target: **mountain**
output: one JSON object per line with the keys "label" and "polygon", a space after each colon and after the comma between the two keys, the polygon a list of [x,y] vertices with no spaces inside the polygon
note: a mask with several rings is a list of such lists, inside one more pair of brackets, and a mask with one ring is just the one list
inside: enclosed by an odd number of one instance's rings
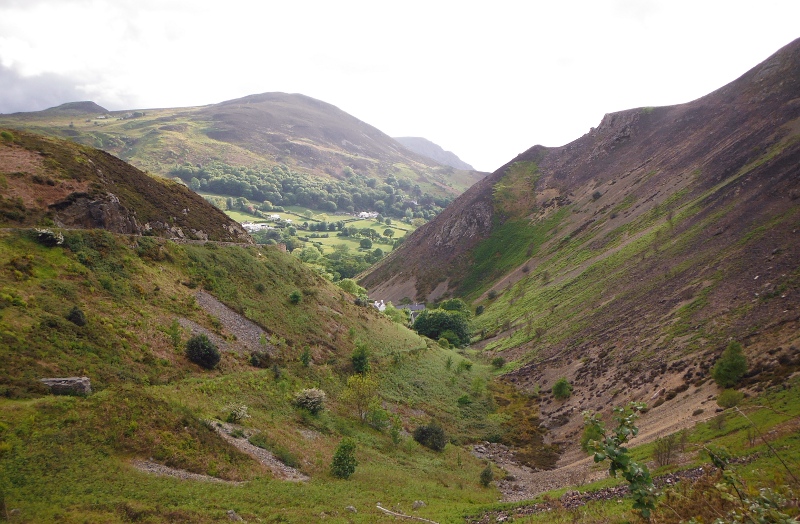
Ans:
{"label": "mountain", "polygon": [[18,131],[0,130],[0,182],[4,188],[0,199],[0,227],[24,227],[50,225],[69,228],[104,229],[117,233],[140,235],[145,234],[165,237],[252,243],[250,237],[239,225],[182,184],[149,175],[102,151],[71,142]]}
{"label": "mountain", "polygon": [[446,151],[438,145],[422,137],[395,137],[395,140],[411,151],[429,158],[440,164],[450,166],[456,169],[469,170],[475,170],[472,166],[463,161],[456,155],[452,152]]}
{"label": "mountain", "polygon": [[345,178],[350,168],[359,174],[385,181],[390,177],[407,182],[410,186],[419,185],[422,191],[438,197],[454,197],[485,175],[472,170],[456,170],[402,147],[389,136],[332,105],[300,94],[266,93],[199,107],[115,111],[110,112],[91,102],[75,102],[38,112],[0,115],[0,126],[26,130],[61,137],[104,150],[148,172],[166,176],[177,167],[186,164],[197,167],[215,161],[237,166],[260,168],[284,164],[293,170],[332,180]]}
{"label": "mountain", "polygon": [[780,377],[798,367],[800,294],[800,40],[796,40],[730,84],[695,101],[671,107],[646,107],[608,114],[588,134],[560,148],[533,147],[469,189],[434,220],[415,232],[399,249],[360,280],[374,299],[435,301],[448,296],[465,297],[484,312],[475,319],[476,346],[489,358],[500,355],[518,366],[506,378],[526,390],[547,390],[562,375],[576,388],[570,401],[541,404],[556,439],[574,442],[582,421],[572,414],[628,399],[668,403],[650,412],[644,424],[677,421],[668,407],[682,405],[675,417],[688,417],[709,392],[708,368],[730,340],[741,341],[761,377]]}

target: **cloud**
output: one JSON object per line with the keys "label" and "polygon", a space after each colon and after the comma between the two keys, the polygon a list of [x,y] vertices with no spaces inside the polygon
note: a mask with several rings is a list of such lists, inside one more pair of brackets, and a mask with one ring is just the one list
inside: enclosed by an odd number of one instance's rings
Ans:
{"label": "cloud", "polygon": [[66,76],[50,73],[27,77],[22,75],[13,67],[6,67],[0,63],[0,113],[43,110],[67,102],[85,100],[86,94],[75,80]]}

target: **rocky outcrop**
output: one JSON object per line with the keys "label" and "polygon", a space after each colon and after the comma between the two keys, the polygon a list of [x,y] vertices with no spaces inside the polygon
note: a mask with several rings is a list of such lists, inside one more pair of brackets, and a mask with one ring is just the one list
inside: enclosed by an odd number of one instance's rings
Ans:
{"label": "rocky outcrop", "polygon": [[84,377],[47,378],[39,380],[50,388],[50,393],[57,395],[71,395],[86,396],[92,393],[90,378]]}
{"label": "rocky outcrop", "polygon": [[95,198],[87,193],[72,193],[64,200],[54,203],[49,206],[54,213],[54,221],[60,227],[88,229],[105,229],[116,233],[129,234],[141,234],[142,228],[138,223],[134,214],[124,207],[117,196],[110,192]]}

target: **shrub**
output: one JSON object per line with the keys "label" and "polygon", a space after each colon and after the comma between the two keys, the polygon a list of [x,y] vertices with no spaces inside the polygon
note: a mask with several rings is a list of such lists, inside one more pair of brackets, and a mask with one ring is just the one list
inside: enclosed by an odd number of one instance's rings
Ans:
{"label": "shrub", "polygon": [[601,199],[602,193],[599,191],[594,191],[592,195],[592,199],[594,200],[598,200],[600,197]]}
{"label": "shrub", "polygon": [[414,440],[426,447],[435,451],[443,451],[447,443],[447,437],[442,427],[434,422],[427,425],[423,425],[416,428],[413,433]]}
{"label": "shrub", "polygon": [[268,352],[264,351],[253,351],[250,356],[250,364],[255,367],[260,368],[269,368],[271,364],[271,358]]}
{"label": "shrub", "polygon": [[312,359],[311,357],[310,348],[307,346],[305,346],[303,351],[300,356],[300,360],[303,366],[305,367],[309,367]]}
{"label": "shrub", "polygon": [[716,383],[721,387],[728,388],[735,386],[747,371],[747,360],[743,353],[741,344],[737,342],[731,342],[724,351],[713,367],[711,374]]}
{"label": "shrub", "polygon": [[492,300],[496,298],[498,296],[498,292],[495,290],[490,290],[488,293],[488,299]]}
{"label": "shrub", "polygon": [[251,416],[248,413],[248,409],[246,405],[234,405],[226,407],[229,412],[225,422],[232,423],[238,423]]}
{"label": "shrub", "polygon": [[482,471],[480,475],[480,482],[483,487],[488,487],[491,482],[493,481],[494,477],[493,471],[491,465],[492,464],[488,464]]}
{"label": "shrub", "polygon": [[482,305],[478,305],[475,311],[475,316],[479,316],[480,315],[485,311],[485,307]]}
{"label": "shrub", "polygon": [[326,393],[322,390],[315,388],[305,389],[296,394],[294,400],[294,404],[298,407],[306,410],[315,415],[323,411],[326,398]]}
{"label": "shrub", "polygon": [[598,426],[591,424],[586,424],[580,440],[580,445],[581,449],[585,452],[589,452],[589,445],[591,441],[599,441],[604,436],[601,430]]}
{"label": "shrub", "polygon": [[561,400],[569,398],[571,395],[573,388],[572,386],[565,377],[561,377],[556,381],[552,387],[552,393],[555,398]]}
{"label": "shrub", "polygon": [[719,394],[716,403],[721,407],[726,409],[731,408],[736,406],[744,399],[744,395],[742,392],[732,389],[727,389]]}
{"label": "shrub", "polygon": [[501,369],[506,363],[505,359],[502,357],[497,357],[493,358],[491,362],[492,366],[496,369]]}
{"label": "shrub", "polygon": [[221,358],[221,354],[217,348],[205,334],[202,334],[191,337],[187,342],[186,347],[186,356],[190,361],[207,369],[213,369],[219,362]]}
{"label": "shrub", "polygon": [[66,319],[78,326],[85,326],[87,322],[84,312],[75,305],[66,316]]}
{"label": "shrub", "polygon": [[677,452],[678,442],[678,435],[674,434],[671,434],[664,437],[656,439],[653,449],[653,459],[658,467],[662,467],[672,463],[673,455]]}
{"label": "shrub", "polygon": [[290,303],[295,304],[297,304],[301,302],[302,298],[302,295],[297,289],[290,294],[289,299]]}
{"label": "shrub", "polygon": [[347,479],[354,473],[358,463],[355,457],[356,444],[351,438],[343,438],[335,451],[331,465],[331,474],[338,478]]}

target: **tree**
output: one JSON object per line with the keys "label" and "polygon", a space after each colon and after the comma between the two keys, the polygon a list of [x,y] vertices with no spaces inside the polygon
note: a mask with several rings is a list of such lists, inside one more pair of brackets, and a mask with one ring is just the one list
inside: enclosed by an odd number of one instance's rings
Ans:
{"label": "tree", "polygon": [[211,340],[204,334],[192,336],[187,342],[185,353],[189,360],[207,369],[213,369],[219,362],[221,358],[220,352]]}
{"label": "tree", "polygon": [[342,400],[353,407],[362,421],[365,420],[370,407],[374,400],[378,389],[378,385],[377,381],[367,374],[363,375],[359,374],[349,376],[347,380],[346,388],[342,395]]}
{"label": "tree", "polygon": [[394,236],[394,230],[390,228],[386,228],[384,232],[384,236],[391,238]]}
{"label": "tree", "polygon": [[725,388],[734,387],[747,372],[747,360],[743,353],[742,346],[737,342],[731,342],[716,362],[711,372],[712,377],[719,386]]}
{"label": "tree", "polygon": [[347,437],[341,440],[334,454],[331,466],[331,474],[338,478],[347,479],[354,473],[358,463],[355,456],[356,442]]}
{"label": "tree", "polygon": [[634,501],[633,508],[640,510],[642,517],[648,519],[652,510],[655,508],[656,492],[651,476],[647,467],[632,460],[624,444],[631,438],[638,434],[638,429],[634,424],[639,412],[645,408],[644,404],[638,403],[632,403],[626,408],[618,407],[614,408],[614,419],[617,423],[617,428],[608,431],[597,416],[589,412],[584,412],[585,425],[594,427],[592,431],[600,436],[596,439],[589,441],[587,445],[589,453],[594,454],[594,462],[598,463],[608,459],[610,463],[609,473],[614,478],[618,470],[628,482]]}
{"label": "tree", "polygon": [[289,299],[292,304],[297,304],[301,302],[302,298],[302,295],[297,289],[290,294]]}
{"label": "tree", "polygon": [[369,358],[370,356],[368,347],[362,343],[356,343],[356,347],[351,356],[351,361],[355,372],[359,374],[364,375],[368,373],[370,369]]}
{"label": "tree", "polygon": [[448,311],[440,309],[424,309],[417,317],[413,326],[414,330],[420,334],[437,341],[445,332],[450,331],[457,337],[459,343],[464,344],[468,343],[471,333],[467,314],[460,311]]}
{"label": "tree", "polygon": [[371,249],[373,244],[371,240],[368,238],[364,238],[360,240],[360,247],[366,249]]}

